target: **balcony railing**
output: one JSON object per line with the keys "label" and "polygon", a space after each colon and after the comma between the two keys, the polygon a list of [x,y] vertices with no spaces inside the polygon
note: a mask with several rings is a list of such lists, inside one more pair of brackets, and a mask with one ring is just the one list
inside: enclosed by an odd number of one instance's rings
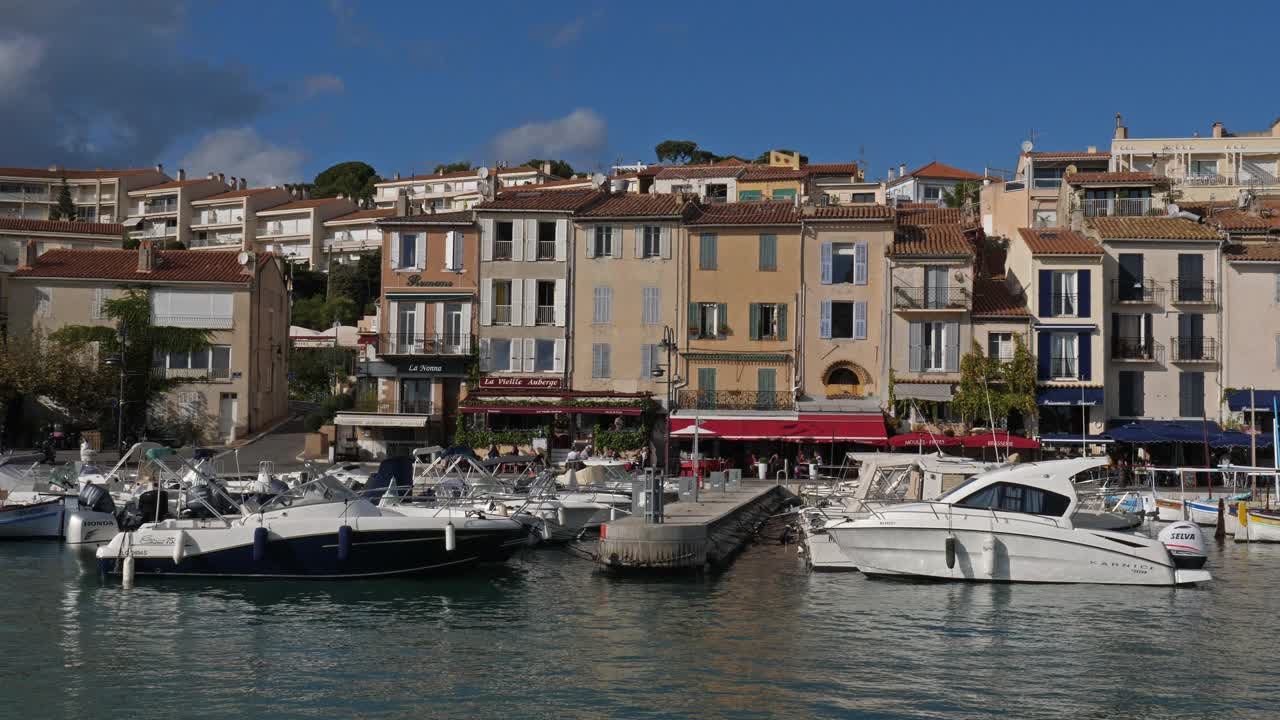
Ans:
{"label": "balcony railing", "polygon": [[1077,357],[1057,356],[1051,357],[1050,368],[1050,375],[1051,379],[1074,379],[1078,377],[1078,361]]}
{"label": "balcony railing", "polygon": [[555,260],[556,244],[554,241],[540,241],[537,242],[537,260]]}
{"label": "balcony railing", "polygon": [[404,400],[397,402],[379,400],[372,396],[365,396],[357,399],[353,410],[357,412],[390,414],[432,415],[432,403],[428,400]]}
{"label": "balcony railing", "polygon": [[1056,178],[1033,178],[1033,187],[1036,189],[1060,189],[1062,182],[1061,176]]}
{"label": "balcony railing", "polygon": [[1149,362],[1163,362],[1164,348],[1161,344],[1149,338],[1127,337],[1121,336],[1113,343],[1111,355],[1113,360],[1119,360]]}
{"label": "balcony railing", "polygon": [[493,308],[493,315],[492,322],[496,325],[510,325],[512,316],[512,305],[495,305]]}
{"label": "balcony railing", "polygon": [[714,391],[690,389],[679,390],[678,403],[682,409],[699,409],[710,410],[717,409],[740,410],[792,410],[794,403],[791,392],[773,391]]}
{"label": "balcony railing", "polygon": [[219,383],[229,383],[231,379],[231,370],[227,368],[177,368],[157,367],[152,369],[155,377],[166,380],[180,380],[186,382]]}
{"label": "balcony railing", "polygon": [[535,316],[535,325],[553,325],[555,322],[555,307],[551,305],[540,305],[536,307]]}
{"label": "balcony railing", "polygon": [[512,260],[513,241],[509,240],[497,240],[494,242],[493,257],[494,260]]}
{"label": "balcony railing", "polygon": [[1214,281],[1205,279],[1193,280],[1186,280],[1176,279],[1172,281],[1173,302],[1183,304],[1216,304],[1216,287]]}
{"label": "balcony railing", "polygon": [[1163,299],[1164,288],[1152,278],[1145,278],[1136,284],[1116,279],[1112,281],[1112,296],[1113,302],[1122,303],[1149,304],[1160,304]]}
{"label": "balcony railing", "polygon": [[1151,198],[1085,198],[1083,202],[1083,209],[1085,217],[1127,217],[1148,215],[1151,210]]}
{"label": "balcony railing", "polygon": [[1225,185],[1230,184],[1227,177],[1216,173],[1187,173],[1182,176],[1174,178],[1175,184],[1180,184],[1200,187]]}
{"label": "balcony railing", "polygon": [[1198,336],[1172,337],[1173,362],[1218,362],[1218,346],[1215,338]]}
{"label": "balcony railing", "polygon": [[203,247],[217,247],[240,246],[243,244],[243,236],[239,233],[231,235],[218,235],[202,237],[193,237],[190,241],[190,247],[194,248]]}
{"label": "balcony railing", "polygon": [[380,339],[381,353],[385,355],[449,355],[453,356],[469,354],[474,346],[474,336],[467,334],[432,334],[392,333],[382,335]]}
{"label": "balcony railing", "polygon": [[894,308],[899,309],[918,309],[931,310],[954,309],[965,309],[969,307],[969,293],[966,287],[902,287],[894,287]]}
{"label": "balcony railing", "polygon": [[176,201],[166,202],[144,203],[141,209],[143,214],[153,214],[172,213],[177,212],[178,206]]}

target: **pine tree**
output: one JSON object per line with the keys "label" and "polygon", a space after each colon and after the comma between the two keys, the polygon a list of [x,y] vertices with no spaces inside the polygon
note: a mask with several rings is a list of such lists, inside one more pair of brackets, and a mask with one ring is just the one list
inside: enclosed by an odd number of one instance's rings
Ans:
{"label": "pine tree", "polygon": [[63,178],[58,192],[56,204],[50,211],[50,219],[72,221],[76,220],[77,215],[70,189],[65,178]]}

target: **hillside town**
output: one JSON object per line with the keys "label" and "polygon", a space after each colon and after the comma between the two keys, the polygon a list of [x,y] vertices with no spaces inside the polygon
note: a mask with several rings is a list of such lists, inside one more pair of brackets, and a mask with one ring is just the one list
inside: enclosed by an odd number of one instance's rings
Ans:
{"label": "hillside town", "polygon": [[[3,438],[6,445],[38,443],[46,426],[93,433],[99,446],[116,446],[160,426],[159,415],[186,422],[193,443],[223,445],[270,430],[289,416],[301,362],[327,357],[318,407],[307,414],[314,456],[374,460],[430,445],[545,452],[561,460],[573,451],[675,458],[690,434],[702,434],[701,454],[741,465],[781,453],[831,457],[923,430],[951,438],[1003,431],[1047,452],[1099,454],[1126,438],[1205,438],[1204,446],[1172,444],[1181,461],[1203,463],[1219,435],[1270,431],[1280,382],[1280,123],[1247,132],[1217,124],[1192,137],[1145,138],[1119,116],[1100,125],[1098,146],[1046,149],[1011,138],[1010,168],[961,169],[937,160],[892,166],[879,180],[855,160],[808,161],[799,151],[774,150],[759,158],[620,165],[602,173],[558,177],[550,164],[474,168],[379,179],[366,197],[314,196],[306,186],[251,187],[245,178],[142,169],[0,168],[0,290],[9,345],[78,338],[114,397],[86,413],[38,389],[53,380],[28,379],[11,398]],[[303,278],[374,261],[378,289],[353,322],[294,322]],[[1231,444],[1253,465],[1271,454],[1269,441]]]}

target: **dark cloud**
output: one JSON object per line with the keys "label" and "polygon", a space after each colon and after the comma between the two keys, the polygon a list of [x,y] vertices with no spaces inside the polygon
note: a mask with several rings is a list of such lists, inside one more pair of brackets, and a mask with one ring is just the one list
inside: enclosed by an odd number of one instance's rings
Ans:
{"label": "dark cloud", "polygon": [[267,96],[245,68],[213,65],[184,53],[185,5],[159,0],[135,0],[124,4],[76,0],[45,0],[39,3],[16,4],[6,8],[0,30],[0,105],[8,109],[0,154],[6,164],[41,166],[54,162],[83,167],[117,167],[150,165],[178,139],[229,126],[242,126],[266,108]]}

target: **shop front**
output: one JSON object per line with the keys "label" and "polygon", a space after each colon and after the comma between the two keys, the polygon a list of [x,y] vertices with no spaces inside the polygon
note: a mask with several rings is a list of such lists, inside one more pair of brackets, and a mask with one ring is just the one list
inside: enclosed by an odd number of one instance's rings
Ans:
{"label": "shop front", "polygon": [[334,421],[336,430],[335,453],[340,457],[367,459],[406,455],[416,447],[451,444],[460,402],[467,377],[469,359],[464,357],[409,357],[385,356],[380,360],[365,360],[358,364],[360,388],[354,408],[337,414]]}

